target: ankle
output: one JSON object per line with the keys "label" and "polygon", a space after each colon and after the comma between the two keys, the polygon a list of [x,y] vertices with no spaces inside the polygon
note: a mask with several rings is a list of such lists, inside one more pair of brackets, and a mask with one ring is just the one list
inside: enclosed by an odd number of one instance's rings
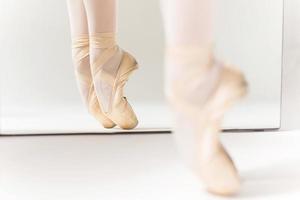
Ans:
{"label": "ankle", "polygon": [[111,48],[117,45],[116,38],[116,34],[113,32],[109,32],[111,33],[94,33],[89,36],[90,40],[90,44],[91,48],[102,49]]}
{"label": "ankle", "polygon": [[166,51],[166,69],[167,71],[166,76],[166,80],[169,81],[175,80],[177,81],[181,80],[181,78],[195,75],[195,72],[199,76],[204,76],[206,72],[210,69],[214,62],[213,55],[212,47],[210,46],[205,47],[195,46],[178,46],[174,47],[168,47]]}
{"label": "ankle", "polygon": [[91,64],[95,63],[104,52],[107,52],[107,50],[115,48],[117,45],[116,38],[116,34],[113,32],[104,32],[102,33],[94,33],[89,36],[90,44],[90,60]]}
{"label": "ankle", "polygon": [[182,104],[194,104],[198,107],[205,103],[213,90],[215,85],[218,81],[219,73],[219,69],[218,65],[215,61],[211,47],[187,46],[176,46],[178,47],[168,48],[166,54],[166,85],[165,92],[168,100],[174,101],[174,99]]}

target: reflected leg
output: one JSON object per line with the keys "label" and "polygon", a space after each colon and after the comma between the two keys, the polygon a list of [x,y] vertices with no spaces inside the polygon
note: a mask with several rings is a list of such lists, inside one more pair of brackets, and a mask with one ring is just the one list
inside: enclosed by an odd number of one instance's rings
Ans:
{"label": "reflected leg", "polygon": [[67,0],[68,9],[72,40],[72,50],[73,60],[77,81],[82,98],[87,107],[89,111],[105,128],[110,128],[116,125],[105,116],[100,108],[99,104],[94,91],[90,66],[89,55],[89,36],[87,19],[84,5],[82,0]]}
{"label": "reflected leg", "polygon": [[96,94],[102,110],[104,111],[105,115],[120,127],[126,129],[133,129],[138,123],[136,116],[133,110],[127,100],[123,95],[123,89],[130,75],[137,67],[137,62],[129,53],[123,50],[117,45],[116,36],[116,9],[117,4],[116,0],[84,0],[87,16],[89,28],[90,42],[90,55],[91,71]]}

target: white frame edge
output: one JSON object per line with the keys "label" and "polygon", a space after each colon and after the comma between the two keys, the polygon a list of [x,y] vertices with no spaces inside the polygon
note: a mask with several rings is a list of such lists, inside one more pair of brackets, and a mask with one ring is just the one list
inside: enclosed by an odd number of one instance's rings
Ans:
{"label": "white frame edge", "polygon": [[296,0],[291,0],[287,1],[283,0],[284,4],[283,21],[283,40],[282,69],[282,73],[281,104],[281,130],[299,129],[300,127],[300,67],[300,48],[300,28],[296,28],[300,23],[300,3]]}

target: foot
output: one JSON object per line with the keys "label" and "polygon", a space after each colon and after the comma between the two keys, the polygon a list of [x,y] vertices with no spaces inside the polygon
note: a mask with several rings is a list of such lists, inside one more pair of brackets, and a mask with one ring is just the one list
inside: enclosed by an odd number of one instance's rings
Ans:
{"label": "foot", "polygon": [[[187,48],[178,50],[171,50],[167,57],[169,70],[173,70],[171,77],[168,81],[170,86],[167,89],[167,97],[175,114],[175,136],[183,156],[193,170],[201,179],[209,192],[221,195],[232,195],[236,193],[240,186],[240,181],[238,173],[232,160],[221,143],[219,137],[223,115],[229,108],[246,94],[247,85],[243,74],[238,70],[230,66],[218,63],[213,58],[210,53],[203,54],[203,50],[191,49]],[[177,59],[174,63],[173,58]]]}
{"label": "foot", "polygon": [[123,93],[124,88],[127,81],[132,72],[138,68],[137,62],[131,55],[120,48],[116,43],[113,33],[101,33],[90,37],[91,47],[91,70],[96,94],[102,110],[105,116],[116,124],[121,128],[126,129],[131,129],[136,127],[138,123],[137,118],[132,108]]}
{"label": "foot", "polygon": [[73,60],[75,67],[75,72],[79,89],[83,100],[89,112],[95,117],[97,121],[101,123],[103,127],[108,128],[112,128],[116,125],[113,121],[106,117],[101,109],[97,98],[95,92],[91,73],[89,57],[89,35],[82,35],[72,39],[73,46],[72,48]]}

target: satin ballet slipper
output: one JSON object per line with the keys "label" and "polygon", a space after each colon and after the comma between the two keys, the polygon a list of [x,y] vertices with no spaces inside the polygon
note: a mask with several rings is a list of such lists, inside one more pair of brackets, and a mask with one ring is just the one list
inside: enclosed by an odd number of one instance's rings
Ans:
{"label": "satin ballet slipper", "polygon": [[114,34],[112,33],[99,33],[101,34],[92,35],[90,38],[91,45],[91,49],[93,49],[100,52],[93,61],[91,66],[93,79],[96,92],[97,98],[101,100],[101,107],[105,114],[105,116],[117,124],[120,128],[125,129],[132,129],[136,127],[138,123],[137,117],[133,110],[131,106],[124,95],[123,91],[126,83],[131,73],[139,67],[135,59],[127,52],[123,50],[116,44]]}
{"label": "satin ballet slipper", "polygon": [[105,116],[101,109],[97,98],[95,92],[90,69],[89,58],[89,35],[83,35],[72,38],[72,50],[73,60],[75,67],[75,72],[79,89],[83,100],[90,114],[95,117],[97,121],[101,123],[103,127],[108,128],[113,128],[116,124]]}
{"label": "satin ballet slipper", "polygon": [[[171,88],[168,94],[168,100],[176,113],[176,120],[175,135],[178,143],[183,142],[189,133],[192,137],[190,146],[195,147],[188,153],[190,157],[188,160],[190,166],[196,174],[200,177],[208,191],[220,195],[232,195],[238,192],[241,184],[238,172],[232,160],[220,142],[219,138],[219,134],[221,127],[221,123],[225,112],[240,99],[246,95],[247,89],[247,84],[243,75],[239,70],[227,65],[216,62],[213,58],[208,60],[206,69],[200,67],[186,68],[186,76],[181,77],[171,83]],[[203,95],[197,96],[202,91],[196,91],[198,83],[203,84],[207,90],[203,92]],[[188,54],[196,49],[185,49],[184,51]],[[171,51],[171,58],[178,55],[172,51]],[[200,78],[205,72],[205,78],[199,82]],[[192,59],[187,63],[194,63]],[[185,143],[185,148],[190,148]],[[187,131],[190,131],[185,135],[183,134]]]}
{"label": "satin ballet slipper", "polygon": [[[246,95],[247,89],[247,84],[244,77],[242,73],[236,69],[228,66],[223,66],[225,67],[221,67],[219,85],[211,99],[207,105],[207,108],[203,110],[204,114],[208,114],[211,124],[208,128],[213,130],[211,131],[219,132],[221,128],[221,123],[225,112],[233,106],[239,100]],[[205,181],[207,185],[207,190],[213,193],[224,195],[232,195],[238,192],[241,184],[238,172],[231,158],[220,142],[218,147],[214,153],[215,153],[211,160],[207,160],[202,168],[202,176]],[[223,170],[219,171],[217,167],[221,165]]]}

